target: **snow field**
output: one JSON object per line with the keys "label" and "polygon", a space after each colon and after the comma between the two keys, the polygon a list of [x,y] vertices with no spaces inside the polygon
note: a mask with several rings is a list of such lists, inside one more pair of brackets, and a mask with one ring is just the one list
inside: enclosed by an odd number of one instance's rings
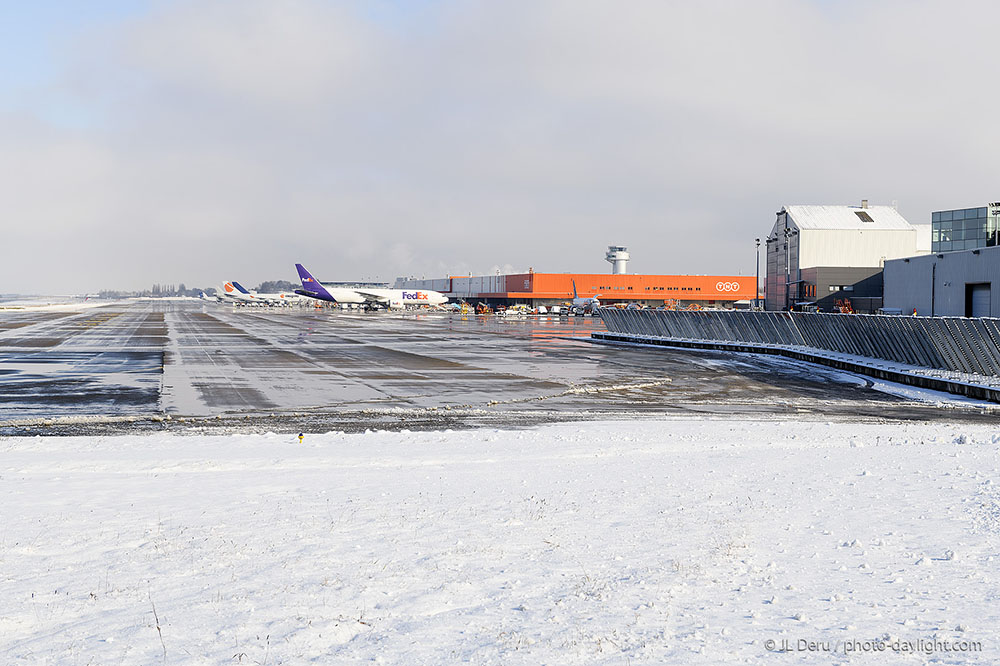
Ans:
{"label": "snow field", "polygon": [[[10,664],[406,663],[553,664],[846,662],[859,657],[891,663],[995,663],[999,657],[1000,435],[985,427],[914,423],[875,425],[688,420],[557,424],[529,430],[307,435],[303,445],[288,435],[0,439],[0,655]],[[846,655],[836,642],[870,640],[972,640],[982,651]],[[764,647],[767,640],[830,642],[832,653],[775,654]]]}

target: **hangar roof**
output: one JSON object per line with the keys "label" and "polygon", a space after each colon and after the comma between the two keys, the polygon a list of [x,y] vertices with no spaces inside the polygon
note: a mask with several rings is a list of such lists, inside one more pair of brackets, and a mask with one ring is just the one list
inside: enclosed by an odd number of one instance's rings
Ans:
{"label": "hangar roof", "polygon": [[865,208],[858,206],[824,205],[791,205],[782,209],[799,229],[808,230],[913,230],[913,226],[905,220],[893,206],[869,206]]}

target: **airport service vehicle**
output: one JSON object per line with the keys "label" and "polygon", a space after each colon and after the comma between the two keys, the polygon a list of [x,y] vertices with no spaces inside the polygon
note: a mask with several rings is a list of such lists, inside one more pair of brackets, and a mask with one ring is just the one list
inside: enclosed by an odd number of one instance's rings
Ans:
{"label": "airport service vehicle", "polygon": [[502,309],[498,309],[496,313],[498,316],[511,317],[518,317],[522,318],[530,314],[529,308],[525,305],[517,304]]}
{"label": "airport service vehicle", "polygon": [[248,290],[236,281],[232,281],[232,285],[241,293],[257,301],[263,302],[270,305],[286,305],[302,300],[298,294],[290,292],[268,293],[261,293],[254,291]]}
{"label": "airport service vehicle", "polygon": [[579,297],[577,291],[575,280],[572,280],[574,297],[571,308],[574,313],[582,314],[593,311],[600,306],[599,298],[600,294],[596,294],[592,297]]}
{"label": "airport service vehicle", "polygon": [[463,314],[469,314],[471,310],[470,306],[464,302],[449,302],[445,308],[447,310],[451,312]]}
{"label": "airport service vehicle", "polygon": [[402,308],[408,306],[439,306],[448,302],[448,298],[439,292],[428,290],[414,290],[354,287],[350,288],[325,286],[316,279],[300,264],[295,264],[303,287],[294,293],[316,299],[339,303],[360,303],[369,307]]}

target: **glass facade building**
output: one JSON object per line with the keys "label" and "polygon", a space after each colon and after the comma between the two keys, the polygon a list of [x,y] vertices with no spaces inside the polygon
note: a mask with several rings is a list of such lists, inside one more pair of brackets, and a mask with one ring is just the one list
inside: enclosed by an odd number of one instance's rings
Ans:
{"label": "glass facade building", "polygon": [[933,212],[931,221],[932,229],[932,251],[936,253],[997,246],[1000,242],[1000,203],[994,203],[986,206]]}

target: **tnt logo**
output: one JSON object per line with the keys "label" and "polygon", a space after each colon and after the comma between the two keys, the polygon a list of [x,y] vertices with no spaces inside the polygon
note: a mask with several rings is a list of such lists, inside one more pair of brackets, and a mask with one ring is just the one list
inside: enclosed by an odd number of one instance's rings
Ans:
{"label": "tnt logo", "polygon": [[417,291],[418,292],[406,292],[402,292],[402,296],[404,300],[428,300],[428,295],[425,293]]}

